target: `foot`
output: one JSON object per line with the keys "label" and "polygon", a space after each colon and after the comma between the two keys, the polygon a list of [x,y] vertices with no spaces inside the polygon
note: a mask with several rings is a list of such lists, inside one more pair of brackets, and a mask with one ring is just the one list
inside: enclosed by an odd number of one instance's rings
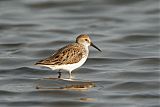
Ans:
{"label": "foot", "polygon": [[59,73],[58,78],[61,78],[61,72],[59,70],[58,75]]}

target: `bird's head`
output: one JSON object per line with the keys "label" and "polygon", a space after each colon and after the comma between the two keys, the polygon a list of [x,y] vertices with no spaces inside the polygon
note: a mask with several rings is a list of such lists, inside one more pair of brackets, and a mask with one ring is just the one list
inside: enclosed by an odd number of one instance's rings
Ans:
{"label": "bird's head", "polygon": [[90,38],[88,34],[83,34],[79,35],[76,39],[76,43],[82,44],[86,46],[92,46],[98,50],[101,51],[98,47],[94,45]]}

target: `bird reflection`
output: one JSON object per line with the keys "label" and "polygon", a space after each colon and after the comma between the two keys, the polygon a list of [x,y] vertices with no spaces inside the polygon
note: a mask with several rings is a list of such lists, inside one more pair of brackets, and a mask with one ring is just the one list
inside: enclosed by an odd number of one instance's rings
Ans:
{"label": "bird reflection", "polygon": [[[93,87],[95,87],[95,83],[91,82],[86,81],[88,82],[76,81],[73,80],[69,81],[71,83],[65,83],[69,80],[62,80],[61,82],[63,83],[59,83],[59,85],[57,81],[55,81],[53,82],[52,80],[52,84],[51,84],[46,84],[49,83],[47,80],[45,84],[43,81],[43,83],[41,82],[37,87],[36,85],[36,89],[41,90],[70,90],[83,91],[87,90]],[[55,82],[55,83],[56,84],[52,85],[54,83]],[[50,79],[50,83],[51,83],[51,81]]]}

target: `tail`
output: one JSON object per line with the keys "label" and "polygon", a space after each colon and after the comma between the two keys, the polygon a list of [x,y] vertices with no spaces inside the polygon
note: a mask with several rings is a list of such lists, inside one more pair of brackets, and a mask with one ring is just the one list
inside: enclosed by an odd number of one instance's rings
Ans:
{"label": "tail", "polygon": [[36,65],[43,65],[42,60],[39,61],[33,64]]}

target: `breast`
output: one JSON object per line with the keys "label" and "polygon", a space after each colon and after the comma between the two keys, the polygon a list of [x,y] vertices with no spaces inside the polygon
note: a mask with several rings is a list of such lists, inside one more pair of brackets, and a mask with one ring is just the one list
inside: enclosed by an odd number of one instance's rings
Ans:
{"label": "breast", "polygon": [[83,65],[86,61],[87,57],[83,57],[79,62],[71,64],[60,65],[58,66],[53,66],[57,69],[61,69],[69,71],[72,71],[77,68]]}

